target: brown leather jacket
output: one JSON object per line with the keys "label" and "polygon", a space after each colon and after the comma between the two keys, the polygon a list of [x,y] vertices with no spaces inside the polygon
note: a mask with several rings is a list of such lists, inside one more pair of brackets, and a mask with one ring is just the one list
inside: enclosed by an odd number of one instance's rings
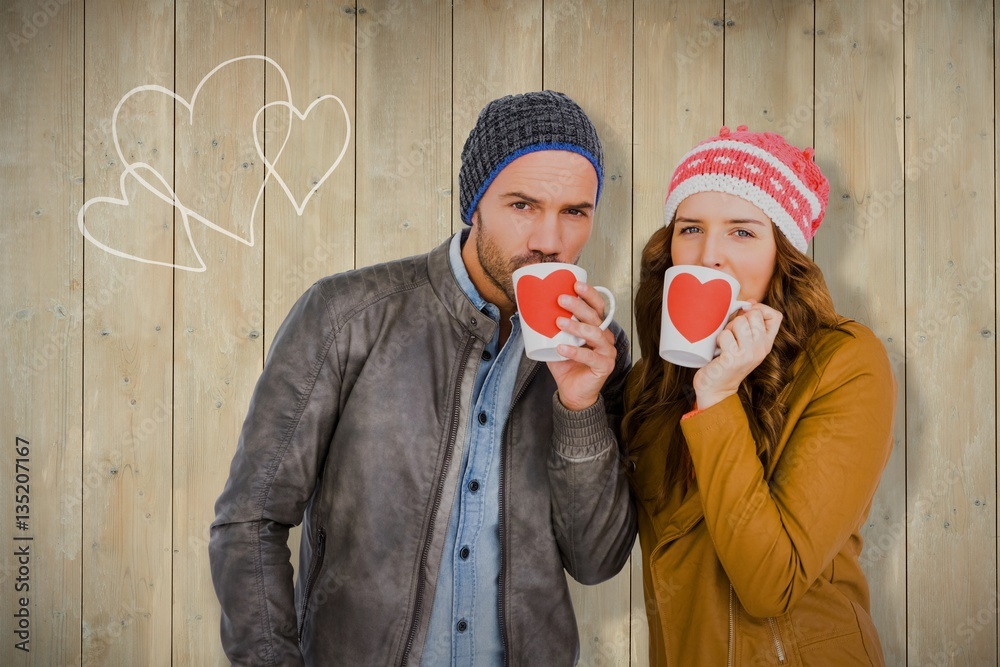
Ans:
{"label": "brown leather jacket", "polygon": [[[770,466],[765,471],[755,453],[754,439],[741,401],[735,395],[681,422],[695,468],[695,481],[674,490],[660,510],[645,502],[659,487],[664,467],[663,449],[652,445],[637,451],[636,475],[646,608],[650,630],[651,664],[676,666],[767,665],[810,666],[885,665],[876,630],[870,618],[868,585],[858,562],[863,542],[859,533],[891,450],[895,384],[884,346],[867,328],[845,319],[836,330],[821,331],[795,364],[786,424]],[[648,422],[638,436],[653,438],[672,431],[674,424]]]}
{"label": "brown leather jacket", "polygon": [[[451,272],[447,242],[430,253],[319,280],[296,304],[277,334],[253,396],[226,487],[217,502],[210,544],[211,572],[222,609],[221,630],[224,651],[236,665],[419,665],[469,423],[469,399],[483,350],[496,325],[469,301]],[[630,363],[626,334],[614,323],[618,358],[597,405],[573,412],[558,404],[555,382],[545,365],[521,358],[500,459],[500,516],[501,562],[499,613],[507,665],[572,665],[578,657],[579,643],[565,572],[584,583],[596,583],[616,574],[629,556],[635,535],[635,515],[615,433],[622,415],[623,389]],[[289,528],[303,521],[298,577],[294,584],[287,543]]]}

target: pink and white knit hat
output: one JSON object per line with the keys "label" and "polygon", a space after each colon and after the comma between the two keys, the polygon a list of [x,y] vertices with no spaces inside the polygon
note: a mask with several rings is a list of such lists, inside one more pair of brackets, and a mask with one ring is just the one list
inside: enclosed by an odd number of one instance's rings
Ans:
{"label": "pink and white knit hat", "polygon": [[774,133],[749,132],[746,125],[739,125],[734,133],[723,126],[719,135],[702,142],[684,156],[675,170],[671,180],[665,206],[665,224],[670,225],[680,203],[688,196],[707,191],[727,193],[743,198],[761,209],[785,235],[798,250],[804,252],[823,219],[829,196],[829,183],[813,159],[813,148],[802,150],[787,143],[781,135]]}

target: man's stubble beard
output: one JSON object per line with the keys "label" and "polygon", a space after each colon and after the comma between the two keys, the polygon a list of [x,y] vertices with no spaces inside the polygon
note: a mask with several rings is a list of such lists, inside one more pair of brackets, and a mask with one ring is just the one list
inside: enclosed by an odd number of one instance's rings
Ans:
{"label": "man's stubble beard", "polygon": [[488,235],[486,223],[481,211],[477,210],[479,228],[476,241],[476,248],[480,264],[487,279],[505,295],[512,304],[516,304],[512,275],[515,270],[527,265],[545,262],[553,262],[560,261],[556,255],[549,255],[536,251],[532,251],[525,255],[508,258],[492,240]]}

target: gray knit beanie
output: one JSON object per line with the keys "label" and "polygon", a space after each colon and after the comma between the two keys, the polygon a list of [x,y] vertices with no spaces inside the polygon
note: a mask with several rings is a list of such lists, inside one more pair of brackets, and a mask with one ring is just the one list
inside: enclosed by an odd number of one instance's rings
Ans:
{"label": "gray knit beanie", "polygon": [[463,148],[459,179],[461,214],[463,222],[469,224],[482,196],[499,173],[515,159],[529,153],[542,150],[565,150],[577,153],[587,158],[595,168],[598,180],[598,201],[603,184],[603,151],[595,128],[583,110],[570,98],[563,93],[546,90],[502,97],[487,104],[481,113]]}

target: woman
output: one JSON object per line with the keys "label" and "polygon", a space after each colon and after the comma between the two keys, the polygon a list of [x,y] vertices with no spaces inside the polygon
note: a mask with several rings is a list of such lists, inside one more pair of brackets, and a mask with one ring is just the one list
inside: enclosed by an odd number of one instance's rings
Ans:
{"label": "woman", "polygon": [[[895,386],[884,346],[866,327],[836,314],[821,271],[804,251],[823,218],[830,186],[811,156],[775,134],[749,132],[744,125],[701,143],[683,158],[671,181],[666,206],[666,227],[653,234],[643,252],[635,312],[642,357],[630,375],[623,432],[633,461],[652,665],[884,665],[884,659],[870,614],[868,586],[858,562],[862,544],[860,531],[891,449]],[[658,357],[664,271],[676,263],[709,266],[735,277],[741,286],[739,298],[753,304],[734,318],[718,337],[719,355],[700,370],[678,367]]]}

